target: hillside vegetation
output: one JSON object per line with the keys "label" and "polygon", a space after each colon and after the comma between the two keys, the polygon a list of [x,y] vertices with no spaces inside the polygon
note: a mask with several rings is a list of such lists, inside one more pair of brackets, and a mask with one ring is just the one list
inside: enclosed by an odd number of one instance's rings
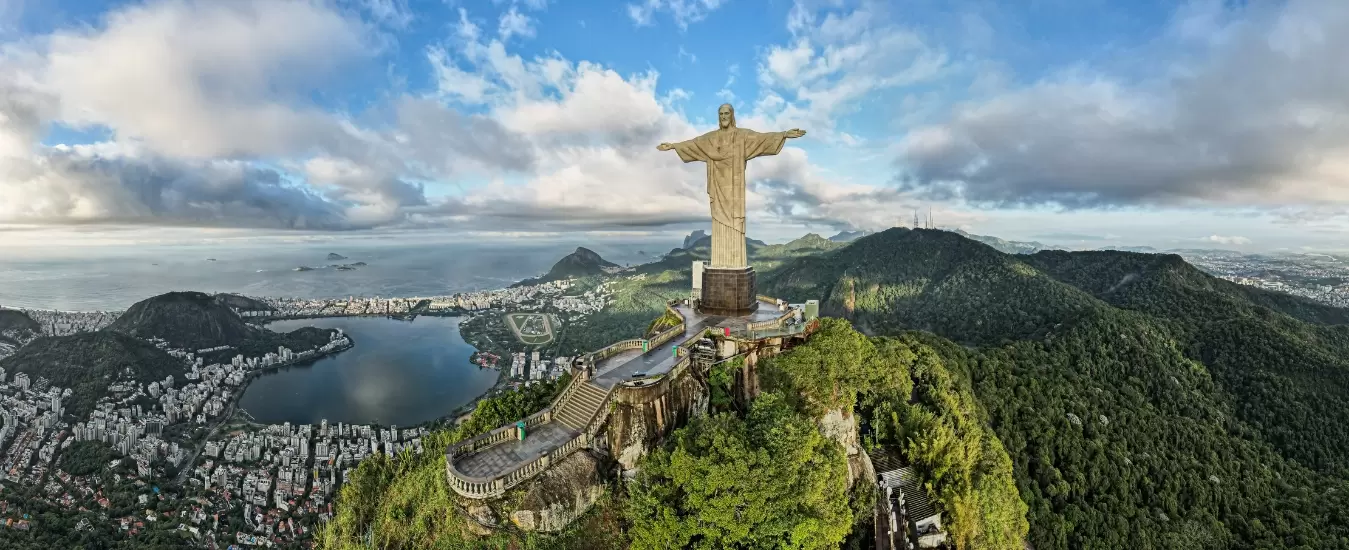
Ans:
{"label": "hillside vegetation", "polygon": [[[820,418],[832,411],[858,415],[861,424],[872,427],[867,435],[869,445],[897,455],[917,468],[926,480],[932,497],[947,514],[947,526],[958,549],[1019,550],[1027,533],[1027,506],[1018,495],[1009,456],[989,425],[987,415],[974,397],[968,372],[958,347],[937,338],[925,339],[911,333],[893,337],[866,338],[841,319],[825,319],[819,331],[805,344],[765,360],[760,367],[761,386],[771,395],[781,395],[813,418]],[[870,493],[871,487],[861,483],[856,490]],[[870,507],[863,507],[858,514],[870,515]]]}
{"label": "hillside vegetation", "polygon": [[526,279],[511,285],[512,287],[533,285],[572,278],[603,276],[609,270],[620,267],[618,265],[602,258],[598,253],[583,247],[578,247],[575,251],[556,262],[545,275],[537,278]]}
{"label": "hillside vegetation", "polygon": [[[841,447],[806,427],[834,411],[857,415],[865,447],[899,454],[925,474],[957,547],[1063,549],[1170,548],[1199,549],[1349,548],[1349,327],[1349,312],[1290,296],[1240,286],[1205,275],[1176,256],[1107,251],[1006,254],[951,232],[893,229],[845,243],[751,246],[762,293],[794,301],[820,299],[825,314],[851,322],[828,320],[809,343],[759,363],[763,401],[741,409],[730,396],[737,360],[718,365],[708,377],[714,414],[685,426],[647,459],[636,481],[564,537],[495,536],[473,544],[572,547],[602,533],[605,546],[751,548],[789,546],[826,549],[856,542],[869,513],[868,491],[837,491]],[[704,253],[694,245],[612,280],[616,301],[608,310],[565,329],[564,340],[582,350],[641,335],[662,313],[663,300],[687,294],[689,263]],[[386,493],[443,483],[443,464],[429,464],[420,483],[403,473],[387,474],[380,486],[348,500],[404,502]],[[350,533],[407,530],[410,515],[349,523]],[[763,433],[775,433],[791,446],[774,445]]]}
{"label": "hillside vegetation", "polygon": [[858,240],[845,249],[793,261],[766,277],[764,292],[792,300],[820,297],[827,312],[851,319],[861,328],[876,334],[902,334],[915,328],[980,348],[937,346],[950,363],[967,365],[975,392],[1012,460],[1020,495],[1030,507],[1030,541],[1035,548],[1349,548],[1349,489],[1345,475],[1349,396],[1345,389],[1346,327],[1316,324],[1343,320],[1345,312],[1288,296],[1252,290],[1209,277],[1174,257],[1115,252],[1043,252],[1029,256],[1010,256],[946,231],[894,229]]}
{"label": "hillside vegetation", "polygon": [[16,310],[0,309],[0,342],[8,342],[14,344],[21,344],[42,334],[41,326],[24,312]]}
{"label": "hillside vegetation", "polygon": [[184,369],[184,363],[146,342],[123,334],[107,332],[90,332],[58,337],[41,337],[18,349],[15,354],[0,361],[8,376],[22,372],[34,380],[39,376],[47,378],[53,386],[72,389],[72,396],[62,404],[69,413],[82,417],[91,412],[97,399],[106,394],[107,388],[123,371],[130,371],[137,382],[144,383],[159,381],[170,375],[180,375]]}
{"label": "hillside vegetation", "polygon": [[207,362],[217,361],[226,362],[237,353],[253,358],[276,350],[280,345],[298,351],[316,348],[329,341],[334,330],[305,327],[283,335],[248,323],[231,309],[230,304],[243,305],[240,297],[225,294],[214,296],[199,292],[171,292],[140,301],[133,305],[103,331],[122,333],[144,339],[160,338],[181,349],[194,350],[226,346],[232,348],[203,356]]}

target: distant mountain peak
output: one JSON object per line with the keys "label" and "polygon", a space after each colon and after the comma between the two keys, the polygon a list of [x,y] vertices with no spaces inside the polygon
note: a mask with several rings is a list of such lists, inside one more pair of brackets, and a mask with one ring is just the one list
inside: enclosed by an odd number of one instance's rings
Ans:
{"label": "distant mountain peak", "polygon": [[789,249],[812,248],[831,248],[836,241],[830,239],[826,239],[821,235],[814,233],[809,233],[803,236],[786,243],[784,246]]}
{"label": "distant mountain peak", "polygon": [[705,238],[711,238],[706,231],[700,229],[692,232],[684,238],[682,247],[680,248],[687,249],[692,248],[697,242]]}
{"label": "distant mountain peak", "polygon": [[621,267],[617,264],[606,260],[596,252],[584,247],[577,247],[575,251],[557,261],[547,273],[541,277],[523,280],[511,286],[525,286],[572,278],[601,275],[606,274]]}
{"label": "distant mountain peak", "polygon": [[106,329],[142,338],[159,337],[178,347],[197,349],[228,345],[239,345],[253,338],[258,329],[249,325],[222,300],[218,300],[213,296],[202,292],[187,291],[167,293],[140,301],[134,304]]}
{"label": "distant mountain peak", "polygon": [[618,267],[618,265],[604,259],[597,253],[585,247],[577,247],[575,251],[566,257],[559,261],[559,263],[570,261],[579,262],[586,264],[592,264],[604,267]]}
{"label": "distant mountain peak", "polygon": [[829,241],[838,242],[850,242],[859,238],[873,234],[875,232],[868,230],[860,230],[856,231],[842,231],[828,239]]}
{"label": "distant mountain peak", "polygon": [[[706,249],[710,251],[711,245],[711,235],[704,234],[693,242],[684,247],[685,250],[692,251],[700,249]],[[754,248],[769,246],[767,243],[761,240],[745,237],[747,247],[752,252]],[[701,233],[701,230],[690,235]]]}
{"label": "distant mountain peak", "polygon": [[975,235],[956,228],[953,232],[964,237],[986,244],[1002,252],[1010,254],[1030,254],[1051,248],[1037,241],[1010,241],[1002,239],[998,237],[981,235]]}

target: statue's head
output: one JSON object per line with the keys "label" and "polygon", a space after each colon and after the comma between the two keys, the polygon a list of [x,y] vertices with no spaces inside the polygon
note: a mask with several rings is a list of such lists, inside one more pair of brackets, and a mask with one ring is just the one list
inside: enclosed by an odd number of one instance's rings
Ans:
{"label": "statue's head", "polygon": [[723,129],[736,127],[734,111],[733,107],[728,103],[720,105],[718,112],[719,127]]}

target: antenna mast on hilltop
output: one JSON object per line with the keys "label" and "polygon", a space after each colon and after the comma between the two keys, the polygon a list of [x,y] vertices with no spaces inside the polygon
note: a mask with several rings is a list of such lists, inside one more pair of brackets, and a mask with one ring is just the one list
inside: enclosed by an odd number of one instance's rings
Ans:
{"label": "antenna mast on hilltop", "polygon": [[920,228],[919,216],[919,212],[916,207],[913,212],[913,228],[916,229]]}
{"label": "antenna mast on hilltop", "polygon": [[932,213],[932,209],[933,208],[929,207],[928,218],[927,223],[928,225],[928,229],[932,229],[935,228],[933,221]]}

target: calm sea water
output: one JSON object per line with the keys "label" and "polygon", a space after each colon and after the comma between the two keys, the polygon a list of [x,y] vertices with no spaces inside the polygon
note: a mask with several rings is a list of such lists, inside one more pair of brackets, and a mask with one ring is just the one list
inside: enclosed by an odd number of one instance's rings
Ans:
{"label": "calm sea water", "polygon": [[356,342],[353,348],[305,366],[287,367],[255,378],[245,390],[239,405],[258,421],[265,423],[317,423],[321,421],[410,426],[444,416],[479,396],[492,387],[498,378],[498,370],[480,368],[467,361],[474,349],[460,338],[458,327],[459,319],[451,317],[420,317],[410,322],[383,318],[365,317],[281,321],[269,324],[269,328],[283,332],[306,326],[344,329]]}
{"label": "calm sea water", "polygon": [[[650,250],[669,250],[670,242],[577,242],[569,240],[469,242],[439,239],[432,235],[396,239],[335,237],[316,242],[284,238],[218,240],[169,245],[61,246],[11,246],[22,234],[0,232],[0,306],[84,311],[125,309],[137,301],[169,291],[231,292],[257,296],[334,297],[357,296],[425,296],[505,287],[514,281],[543,273],[558,259],[583,245],[620,264],[650,261]],[[392,424],[410,426],[447,415],[493,387],[499,372],[480,369],[467,360],[474,350],[460,337],[457,318],[420,317],[411,322],[379,318],[330,318],[276,322],[270,326],[282,332],[305,326],[343,329],[355,339],[356,347],[308,366],[286,368],[254,379],[241,397],[241,406],[262,423],[316,423],[325,418],[331,422]],[[294,267],[367,262],[367,266],[347,272],[326,268],[297,273]],[[348,257],[344,260],[327,261],[329,251]]]}
{"label": "calm sea water", "polygon": [[[253,296],[339,297],[352,296],[425,296],[504,287],[515,281],[545,272],[553,263],[579,246],[574,242],[429,242],[421,238],[388,242],[353,239],[349,242],[297,243],[282,242],[155,246],[69,247],[54,249],[0,249],[0,306],[84,311],[125,309],[137,301],[169,291],[235,292]],[[647,256],[637,254],[642,244],[578,243],[602,254],[607,259],[621,263],[650,261]],[[348,272],[327,268],[298,272],[296,266],[317,267],[365,261],[368,265]],[[329,251],[348,257],[344,260],[327,261]]]}

